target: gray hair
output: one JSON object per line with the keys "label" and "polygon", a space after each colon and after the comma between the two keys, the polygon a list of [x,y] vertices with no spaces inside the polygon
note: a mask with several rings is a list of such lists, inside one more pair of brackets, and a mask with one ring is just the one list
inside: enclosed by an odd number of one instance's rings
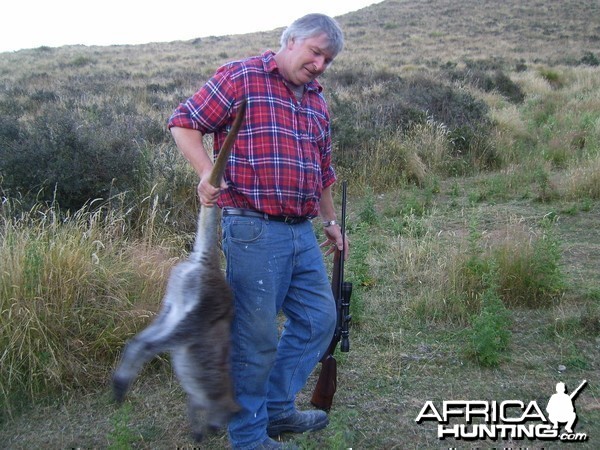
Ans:
{"label": "gray hair", "polygon": [[302,40],[320,35],[325,33],[329,41],[328,50],[332,53],[334,57],[341,51],[344,45],[344,39],[342,31],[338,23],[332,18],[324,14],[312,13],[304,16],[296,20],[287,28],[283,31],[280,41],[282,48],[286,46],[291,39],[298,39]]}

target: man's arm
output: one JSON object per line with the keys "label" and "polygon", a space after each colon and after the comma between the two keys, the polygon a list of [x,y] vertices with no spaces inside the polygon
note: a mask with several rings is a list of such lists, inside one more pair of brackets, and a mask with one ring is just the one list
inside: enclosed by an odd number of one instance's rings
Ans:
{"label": "man's arm", "polygon": [[[189,161],[193,168],[199,176],[200,180],[197,190],[202,206],[213,206],[216,202],[220,192],[220,189],[213,187],[207,180],[213,166],[213,163],[204,146],[201,133],[197,130],[179,127],[172,127],[170,131],[175,141],[178,148],[185,158]],[[224,189],[228,187],[224,181],[220,187]]]}

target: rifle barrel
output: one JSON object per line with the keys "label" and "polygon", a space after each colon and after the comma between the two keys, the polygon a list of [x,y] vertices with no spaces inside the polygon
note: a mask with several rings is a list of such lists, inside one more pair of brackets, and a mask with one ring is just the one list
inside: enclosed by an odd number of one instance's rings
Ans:
{"label": "rifle barrel", "polygon": [[572,399],[575,397],[584,386],[586,383],[587,385],[587,380],[583,380],[583,382],[568,396]]}

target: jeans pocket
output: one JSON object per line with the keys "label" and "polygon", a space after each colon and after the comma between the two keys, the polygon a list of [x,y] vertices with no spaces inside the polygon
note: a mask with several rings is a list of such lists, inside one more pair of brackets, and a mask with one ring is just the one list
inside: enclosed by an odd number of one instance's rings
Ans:
{"label": "jeans pocket", "polygon": [[234,217],[224,222],[224,238],[229,239],[233,242],[240,243],[250,243],[258,240],[263,233],[265,225],[263,220],[254,218],[238,217]]}

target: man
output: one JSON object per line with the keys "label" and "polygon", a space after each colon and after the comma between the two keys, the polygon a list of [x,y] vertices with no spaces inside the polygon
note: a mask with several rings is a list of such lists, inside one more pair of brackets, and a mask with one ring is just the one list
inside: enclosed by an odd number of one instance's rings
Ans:
{"label": "man", "polygon": [[556,385],[556,393],[551,396],[547,405],[546,410],[549,414],[548,418],[553,425],[553,429],[558,429],[559,422],[566,422],[565,430],[568,434],[573,432],[572,428],[577,418],[573,404],[572,397],[564,392],[566,391],[565,384],[559,381]]}
{"label": "man", "polygon": [[[229,423],[229,436],[233,447],[241,449],[280,448],[282,444],[270,438],[285,432],[317,431],[329,423],[323,411],[296,411],[295,398],[326,349],[332,337],[336,319],[335,306],[321,252],[310,219],[320,215],[327,241],[321,246],[337,246],[340,250],[343,242],[336,216],[331,190],[336,177],[331,164],[331,142],[329,113],[317,77],[324,72],[343,47],[343,35],[337,23],[326,15],[310,14],[297,20],[282,33],[280,51],[226,64],[195,94],[176,109],[168,124],[178,147],[199,175],[198,193],[203,207],[222,206],[223,248],[227,262],[227,278],[235,295],[235,316],[232,328],[232,371],[236,398],[242,409]],[[242,99],[247,99],[247,113],[231,155],[223,184],[217,190],[207,182],[212,163],[202,144],[202,135],[214,132],[214,150],[220,149]],[[287,320],[279,338],[276,316],[282,310]]]}

